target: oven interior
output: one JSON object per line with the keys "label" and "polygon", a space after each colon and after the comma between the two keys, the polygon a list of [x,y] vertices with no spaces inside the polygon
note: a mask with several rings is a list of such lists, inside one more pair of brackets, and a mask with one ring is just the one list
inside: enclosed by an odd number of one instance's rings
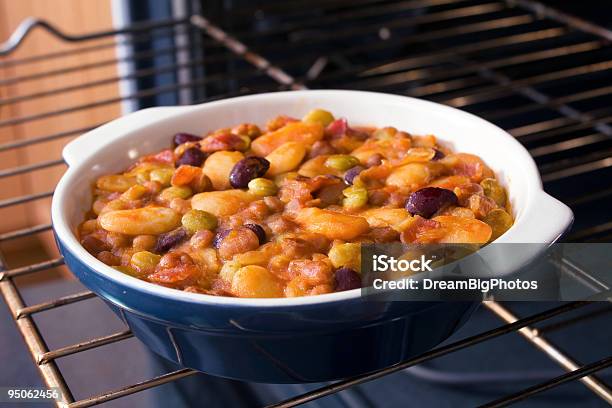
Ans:
{"label": "oven interior", "polygon": [[[27,47],[28,29],[0,51],[0,67],[14,67],[12,76],[0,78],[0,85],[93,71],[106,66],[118,66],[117,74],[43,91],[0,95],[0,129],[45,120],[62,123],[58,131],[27,133],[24,139],[2,142],[0,151],[21,154],[21,149],[56,141],[61,144],[99,124],[95,120],[85,126],[71,127],[70,114],[118,105],[122,113],[150,106],[188,104],[268,91],[299,89],[355,89],[394,93],[428,99],[472,112],[509,131],[529,150],[539,166],[546,191],[569,205],[577,216],[573,227],[564,239],[568,242],[609,242],[612,237],[612,112],[612,30],[530,0],[296,0],[284,2],[235,0],[210,2],[189,2],[179,11],[160,17],[153,3],[132,13],[132,23],[124,28],[64,36],[69,48],[63,51],[47,50],[26,58],[11,59],[13,48]],[[31,283],[32,279],[62,265],[61,256],[31,252],[24,262],[14,264],[0,257],[0,286],[9,314],[18,329],[7,334],[7,341],[23,343],[36,362],[17,358],[26,369],[19,375],[40,374],[47,385],[58,387],[72,408],[104,403],[115,406],[156,402],[185,407],[196,401],[279,404],[286,407],[313,400],[313,406],[372,406],[401,404],[409,394],[416,406],[435,406],[443,400],[458,406],[501,406],[522,400],[525,406],[570,406],[586,399],[596,404],[612,401],[610,386],[610,307],[608,302],[556,304],[490,302],[436,353],[386,370],[381,380],[349,379],[334,389],[330,384],[251,387],[247,384],[222,381],[150,358],[122,323],[105,310],[101,302],[76,282],[57,278]],[[0,199],[0,210],[42,202],[41,214],[32,225],[0,234],[2,248],[18,240],[51,233],[50,221],[43,210],[53,192],[52,187]],[[0,178],[64,171],[65,166],[57,152],[47,160],[0,168]],[[58,98],[75,89],[92,88],[116,83],[121,91],[118,97],[84,103]],[[57,96],[59,103],[52,111],[21,111],[11,108],[14,104]],[[112,378],[93,385],[96,370],[111,374]],[[87,54],[90,60],[86,65],[73,64],[71,58]],[[568,268],[567,274],[589,277],[588,271]],[[113,349],[120,357],[129,354],[133,362],[112,360]],[[53,67],[36,68],[40,60],[53,61]],[[116,49],[117,55],[102,58],[100,52]],[[22,74],[20,66],[34,67]]]}

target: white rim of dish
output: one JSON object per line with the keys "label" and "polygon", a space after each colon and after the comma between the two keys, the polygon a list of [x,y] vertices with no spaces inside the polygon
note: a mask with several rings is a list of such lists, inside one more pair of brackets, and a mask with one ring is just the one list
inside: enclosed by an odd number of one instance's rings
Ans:
{"label": "white rim of dish", "polygon": [[[242,307],[286,307],[315,305],[354,299],[360,296],[362,289],[357,289],[320,295],[289,298],[243,298],[219,296],[187,292],[150,283],[120,272],[98,260],[81,246],[63,215],[63,200],[69,196],[69,189],[72,179],[79,171],[79,164],[69,167],[56,187],[52,202],[52,222],[57,238],[84,266],[117,283],[125,285],[133,289],[164,298],[208,305],[224,305]],[[461,110],[436,103],[406,96],[363,91],[339,90],[305,90],[267,93],[237,97],[198,105],[182,107],[176,110],[176,116],[202,105],[230,105],[234,103],[247,101],[256,102],[258,99],[296,97],[313,94],[320,96],[344,94],[349,98],[357,94],[380,98],[381,97],[419,104],[433,108],[446,110],[446,114],[466,116],[490,128],[492,132],[501,134],[515,144],[518,152],[522,154],[525,167],[520,170],[529,174],[528,179],[532,181],[529,186],[524,212],[528,213],[530,207],[534,206],[538,194],[546,194],[543,190],[540,176],[535,163],[525,148],[513,137],[502,129],[479,117]],[[516,224],[501,238],[494,242],[512,242],[512,234],[520,226]],[[553,242],[558,236],[541,236],[533,242]],[[87,158],[94,156],[98,152],[94,151]]]}

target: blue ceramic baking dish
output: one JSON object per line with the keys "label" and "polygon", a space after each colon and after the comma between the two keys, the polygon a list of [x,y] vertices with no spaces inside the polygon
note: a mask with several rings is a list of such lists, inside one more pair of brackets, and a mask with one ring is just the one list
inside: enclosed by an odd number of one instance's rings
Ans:
{"label": "blue ceramic baking dish", "polygon": [[[188,107],[151,108],[125,116],[79,137],[67,145],[62,154],[70,167],[57,186],[52,202],[52,218],[58,246],[68,266],[80,281],[103,299],[125,322],[139,339],[158,354],[177,363],[214,375],[249,381],[276,383],[316,382],[343,378],[384,368],[434,347],[449,336],[468,319],[477,304],[452,302],[375,302],[363,300],[360,289],[311,297],[270,299],[247,299],[211,296],[175,290],[141,281],[107,266],[83,249],[76,238],[75,229],[91,205],[91,185],[97,176],[125,169],[135,158],[167,147],[172,135],[178,132],[202,133],[208,130],[243,122],[259,123],[280,113],[299,117],[313,108],[327,109],[358,124],[393,126],[417,134],[434,134],[454,149],[479,155],[495,170],[508,190],[516,224],[497,242],[554,242],[572,221],[571,211],[564,205],[543,192],[537,168],[526,150],[507,133],[482,119],[455,109],[407,97],[356,91],[297,91],[248,96]],[[527,259],[504,263],[498,273],[505,275],[516,271]]]}

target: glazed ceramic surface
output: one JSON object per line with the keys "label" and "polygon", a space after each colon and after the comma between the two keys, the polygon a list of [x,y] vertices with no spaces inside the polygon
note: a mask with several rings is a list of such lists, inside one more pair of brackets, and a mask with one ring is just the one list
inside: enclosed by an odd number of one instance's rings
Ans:
{"label": "glazed ceramic surface", "polygon": [[[199,133],[243,122],[262,123],[279,114],[300,117],[314,108],[328,109],[337,117],[346,117],[352,125],[392,126],[416,134],[432,134],[454,150],[478,155],[494,170],[508,191],[515,219],[514,226],[495,242],[552,243],[568,228],[574,218],[569,208],[544,192],[536,166],[526,150],[511,136],[499,128],[471,114],[433,103],[406,97],[368,92],[324,90],[270,93],[236,98],[194,106],[151,108],[128,115],[87,133],[68,144],[62,153],[69,167],[57,187],[52,202],[52,219],[58,245],[70,269],[89,288],[104,299],[138,337],[154,351],[173,361],[214,375],[259,382],[310,382],[336,379],[380,369],[432,348],[453,333],[469,316],[477,305],[469,302],[375,302],[365,300],[357,290],[300,298],[252,299],[211,296],[174,290],[145,282],[124,274],[102,263],[81,247],[74,233],[91,205],[91,184],[98,176],[123,170],[138,157],[169,147],[173,133],[182,132]],[[535,250],[501,264],[496,271],[500,276],[513,273],[539,253]]]}

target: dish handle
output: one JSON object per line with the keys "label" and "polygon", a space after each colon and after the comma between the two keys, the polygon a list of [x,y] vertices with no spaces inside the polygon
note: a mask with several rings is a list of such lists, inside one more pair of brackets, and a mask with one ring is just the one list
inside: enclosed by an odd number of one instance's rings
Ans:
{"label": "dish handle", "polygon": [[[527,206],[527,211],[523,214],[519,214],[514,226],[491,244],[484,247],[478,251],[478,256],[466,261],[461,261],[466,270],[478,271],[480,276],[499,277],[514,274],[539,257],[554,243],[560,239],[571,227],[574,217],[570,208],[563,203],[540,189],[533,198],[532,204]],[[476,262],[473,266],[469,262]]]}
{"label": "dish handle", "polygon": [[517,220],[516,228],[511,228],[508,232],[506,241],[504,234],[497,242],[534,243],[544,243],[551,244],[557,241],[565,233],[569,230],[573,223],[574,219],[574,215],[571,209],[565,204],[542,190],[538,190],[531,204],[527,206],[528,210]]}
{"label": "dish handle", "polygon": [[179,111],[183,112],[190,107],[155,107],[137,111],[121,117],[94,129],[82,135],[68,143],[64,148],[62,152],[62,157],[68,166],[72,166],[88,158],[99,149],[110,144],[127,133],[142,127],[143,123],[150,124],[163,120],[170,116],[174,115]]}

